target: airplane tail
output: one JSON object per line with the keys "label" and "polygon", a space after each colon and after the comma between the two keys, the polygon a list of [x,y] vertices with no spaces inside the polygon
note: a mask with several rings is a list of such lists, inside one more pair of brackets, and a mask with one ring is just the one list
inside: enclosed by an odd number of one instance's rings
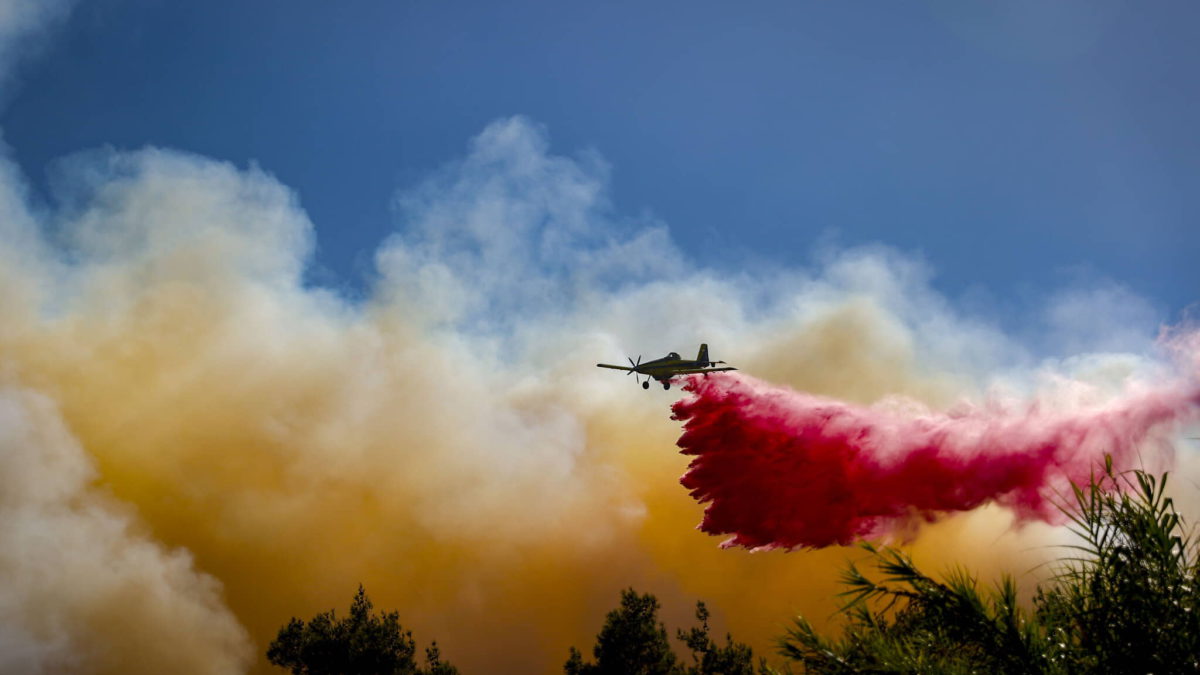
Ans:
{"label": "airplane tail", "polygon": [[705,343],[701,343],[696,361],[706,363],[709,361],[708,350],[708,345]]}

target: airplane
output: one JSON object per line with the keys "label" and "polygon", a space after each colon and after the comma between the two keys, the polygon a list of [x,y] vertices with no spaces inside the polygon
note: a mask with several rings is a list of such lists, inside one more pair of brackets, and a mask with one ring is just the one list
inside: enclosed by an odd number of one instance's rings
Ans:
{"label": "airplane", "polygon": [[629,374],[646,375],[646,380],[642,382],[643,389],[648,389],[651,377],[660,382],[665,390],[670,390],[670,380],[676,375],[694,374],[738,370],[733,367],[712,367],[718,364],[724,364],[724,361],[710,361],[708,355],[708,344],[701,344],[695,360],[682,359],[678,353],[672,352],[665,357],[642,363],[640,354],[636,362],[629,357],[630,367],[607,364],[597,364],[598,367],[625,371]]}

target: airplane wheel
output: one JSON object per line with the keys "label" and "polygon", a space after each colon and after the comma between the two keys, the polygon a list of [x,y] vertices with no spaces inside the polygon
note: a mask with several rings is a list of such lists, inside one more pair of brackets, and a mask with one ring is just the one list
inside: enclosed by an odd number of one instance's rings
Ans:
{"label": "airplane wheel", "polygon": [[668,382],[663,382],[663,386],[664,390],[669,390],[670,388],[670,383]]}
{"label": "airplane wheel", "polygon": [[646,381],[642,383],[643,390],[644,389],[649,389],[649,383],[650,382]]}

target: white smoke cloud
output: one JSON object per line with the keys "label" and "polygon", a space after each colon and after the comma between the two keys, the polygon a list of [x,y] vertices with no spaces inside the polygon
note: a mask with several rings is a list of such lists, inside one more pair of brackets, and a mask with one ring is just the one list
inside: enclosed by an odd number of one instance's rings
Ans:
{"label": "white smoke cloud", "polygon": [[1061,354],[1077,354],[1085,352],[1145,353],[1151,350],[1164,314],[1150,302],[1121,284],[1101,279],[1084,283],[1059,291],[1050,297],[1044,309],[1050,344]]}
{"label": "white smoke cloud", "polygon": [[404,232],[384,244],[376,259],[386,288],[418,302],[434,301],[431,318],[466,327],[484,328],[499,319],[504,323],[491,328],[513,330],[512,319],[556,313],[593,294],[609,291],[616,285],[641,283],[650,279],[679,277],[683,260],[661,224],[623,223],[613,216],[607,197],[608,167],[592,154],[574,160],[549,154],[546,133],[525,118],[515,117],[493,123],[473,140],[468,158],[448,166],[426,182],[397,196],[396,209]]}
{"label": "white smoke cloud", "polygon": [[0,671],[11,673],[158,671],[209,673],[227,673],[246,669],[252,653],[246,634],[222,603],[218,581],[196,570],[186,551],[165,549],[144,533],[128,509],[89,485],[95,472],[93,464],[63,424],[51,400],[8,383],[0,391],[0,561]]}

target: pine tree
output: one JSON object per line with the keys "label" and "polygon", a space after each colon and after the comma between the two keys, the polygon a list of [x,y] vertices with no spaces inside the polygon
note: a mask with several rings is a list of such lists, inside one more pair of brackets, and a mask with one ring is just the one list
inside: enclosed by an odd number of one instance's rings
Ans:
{"label": "pine tree", "polygon": [[339,620],[333,609],[319,614],[308,622],[293,617],[279,632],[268,648],[267,657],[272,664],[288,669],[293,675],[457,675],[457,669],[441,660],[436,641],[426,652],[426,669],[419,668],[415,660],[416,646],[410,631],[402,630],[397,612],[371,614],[373,606],[361,584],[352,602],[348,617]]}
{"label": "pine tree", "polygon": [[[692,651],[692,665],[680,664],[671,649],[667,631],[656,615],[661,606],[652,594],[641,595],[632,589],[622,591],[620,607],[609,612],[593,649],[594,663],[585,662],[580,651],[572,647],[564,669],[565,675],[755,675],[752,650],[749,646],[735,641],[727,633],[724,647],[711,640],[709,624],[710,613],[703,602],[697,602],[696,617],[700,625],[687,631],[677,630],[677,638]],[[764,663],[760,663],[760,673],[771,673]]]}
{"label": "pine tree", "polygon": [[593,649],[595,663],[584,663],[580,652],[572,646],[569,659],[564,668],[566,675],[674,675],[676,658],[671,650],[665,626],[657,620],[660,604],[652,594],[640,595],[631,588],[622,591],[620,607],[609,612]]}

